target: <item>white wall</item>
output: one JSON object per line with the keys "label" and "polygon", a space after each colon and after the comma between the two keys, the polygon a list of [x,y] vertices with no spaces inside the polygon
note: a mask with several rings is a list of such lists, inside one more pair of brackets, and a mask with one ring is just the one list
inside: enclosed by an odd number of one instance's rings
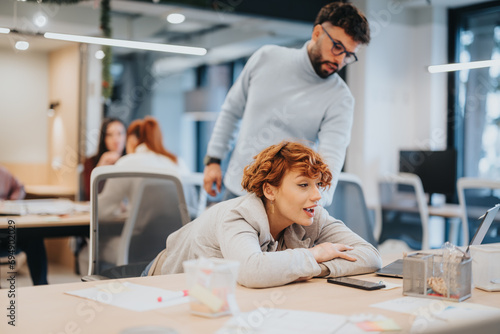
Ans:
{"label": "white wall", "polygon": [[441,76],[434,76],[426,72],[426,66],[446,62],[447,36],[446,10],[442,8],[427,7],[421,8],[408,8],[401,5],[401,1],[389,0],[359,0],[354,2],[368,17],[372,31],[372,39],[370,44],[360,52],[360,61],[349,68],[347,81],[356,100],[355,115],[351,143],[348,150],[346,162],[346,171],[357,175],[362,179],[368,203],[373,203],[377,201],[376,179],[382,174],[398,172],[398,151],[403,148],[443,148],[446,143],[446,80]]}
{"label": "white wall", "polygon": [[47,53],[33,52],[19,52],[12,48],[0,49],[0,162],[19,163],[47,163],[48,151],[47,140],[48,136],[47,127],[48,123],[47,110],[49,105],[48,94],[49,82],[48,57]]}

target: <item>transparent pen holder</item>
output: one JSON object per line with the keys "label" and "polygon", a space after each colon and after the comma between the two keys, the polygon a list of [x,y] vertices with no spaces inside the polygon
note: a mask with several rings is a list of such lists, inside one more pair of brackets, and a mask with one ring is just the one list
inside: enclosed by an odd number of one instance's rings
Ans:
{"label": "transparent pen holder", "polygon": [[190,307],[191,313],[206,317],[216,317],[229,314],[233,314],[237,312],[238,308],[234,294],[236,285],[239,266],[239,262],[220,259],[212,259],[200,258],[195,260],[185,261],[183,265],[186,275],[190,301]]}
{"label": "transparent pen holder", "polygon": [[489,244],[470,246],[470,248],[472,259],[472,272],[473,276],[472,278],[474,287],[487,291],[500,291],[500,243],[495,244]]}
{"label": "transparent pen holder", "polygon": [[441,255],[416,253],[405,257],[403,263],[403,294],[410,296],[424,297],[461,302],[471,296],[471,257],[461,257],[445,258]]}

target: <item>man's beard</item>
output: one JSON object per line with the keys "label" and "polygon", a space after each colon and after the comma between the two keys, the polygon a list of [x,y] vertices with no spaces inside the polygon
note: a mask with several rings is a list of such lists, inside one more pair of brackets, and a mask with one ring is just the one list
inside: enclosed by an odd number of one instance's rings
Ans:
{"label": "man's beard", "polygon": [[[321,55],[317,53],[313,50],[311,57],[311,62],[314,69],[317,75],[322,78],[325,79],[337,72],[339,67],[338,64],[331,62],[327,61],[323,61]],[[334,65],[335,69],[330,73],[322,69],[322,64],[330,64]]]}

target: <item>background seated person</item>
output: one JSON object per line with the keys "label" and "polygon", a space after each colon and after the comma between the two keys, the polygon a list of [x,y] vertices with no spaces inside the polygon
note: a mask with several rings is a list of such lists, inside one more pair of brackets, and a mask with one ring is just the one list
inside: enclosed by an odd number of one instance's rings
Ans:
{"label": "background seated person", "polygon": [[[133,121],[130,125],[127,131],[127,135],[126,148],[127,154],[118,160],[115,164],[117,166],[130,166],[154,168],[160,168],[172,172],[172,174],[179,176],[183,170],[179,164],[178,158],[172,153],[165,149],[162,143],[162,136],[160,127],[157,121],[152,117],[147,116],[143,119]],[[124,179],[108,179],[98,198],[99,207],[98,216],[100,222],[114,220],[118,218],[126,218],[130,209],[135,201],[135,195],[142,179],[140,178],[128,178]],[[119,235],[106,241],[106,245],[101,253],[105,262],[115,263],[116,259],[116,251],[119,241]]]}
{"label": "background seated person", "polygon": [[119,118],[107,118],[102,123],[101,127],[97,154],[85,160],[83,175],[83,183],[84,195],[83,200],[88,201],[90,200],[90,186],[91,172],[95,167],[100,166],[112,165],[121,157],[126,153],[125,149],[126,137],[126,126]]}
{"label": "background seated person", "polygon": [[[165,148],[162,143],[162,136],[160,127],[157,121],[152,117],[148,116],[143,119],[133,121],[128,128],[127,132],[126,149],[127,154],[121,158],[116,162],[116,166],[130,166],[166,169],[176,175],[180,175],[187,168],[179,165],[179,159]],[[112,219],[117,216],[123,215],[133,201],[134,192],[134,188],[130,182],[123,182],[123,180],[114,180],[112,179],[107,181],[105,186],[98,198],[100,204],[99,211],[99,219]],[[123,206],[128,201],[128,207]]]}
{"label": "background seated person", "polygon": [[[48,265],[47,260],[46,251],[43,238],[33,235],[27,237],[22,235],[16,239],[16,244],[17,248],[15,251],[16,254],[21,251],[25,251],[28,266],[31,278],[34,285],[43,285],[48,284],[47,277],[47,269]],[[24,189],[24,185],[5,168],[0,165],[0,200],[20,200],[24,199],[26,194]],[[9,255],[11,250],[7,251],[7,247],[2,244],[0,248],[0,258]],[[5,240],[0,240],[1,242]]]}
{"label": "background seated person", "polygon": [[340,221],[330,216],[327,211],[318,205],[322,189],[329,186],[333,176],[321,156],[307,146],[292,142],[284,142],[267,148],[254,157],[254,161],[244,169],[242,186],[249,194],[216,204],[207,210],[198,218],[167,237],[166,248],[144,270],[143,275],[173,274],[183,272],[182,262],[201,257],[223,258],[240,261],[238,281],[243,286],[258,288],[278,286],[315,277],[333,277],[373,272],[381,267],[381,258],[376,248],[353,232]]}

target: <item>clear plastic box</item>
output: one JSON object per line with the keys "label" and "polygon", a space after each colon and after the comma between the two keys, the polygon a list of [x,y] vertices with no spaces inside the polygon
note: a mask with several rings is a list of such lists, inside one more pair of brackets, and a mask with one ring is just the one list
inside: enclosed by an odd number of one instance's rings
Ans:
{"label": "clear plastic box", "polygon": [[471,296],[471,258],[467,257],[457,257],[446,259],[441,255],[437,254],[429,254],[417,253],[405,257],[403,263],[403,294],[411,296],[424,297],[448,300],[453,301],[463,301]]}
{"label": "clear plastic box", "polygon": [[477,288],[488,291],[500,291],[500,244],[487,244],[474,246],[470,246],[470,250],[472,258],[472,277],[473,285]]}
{"label": "clear plastic box", "polygon": [[234,294],[236,285],[239,266],[239,262],[213,258],[209,259],[205,258],[200,258],[195,260],[185,261],[183,265],[186,275],[190,301],[190,307],[191,313],[207,317],[216,317],[235,313],[238,309]]}

